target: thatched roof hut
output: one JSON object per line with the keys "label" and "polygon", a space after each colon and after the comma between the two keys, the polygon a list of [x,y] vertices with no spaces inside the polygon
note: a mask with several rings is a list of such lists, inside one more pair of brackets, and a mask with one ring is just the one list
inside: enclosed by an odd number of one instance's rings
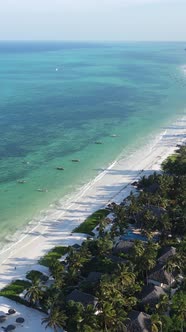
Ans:
{"label": "thatched roof hut", "polygon": [[129,317],[129,321],[127,324],[127,332],[147,332],[151,331],[151,319],[150,315],[146,314],[146,313],[133,310],[129,313],[128,319]]}
{"label": "thatched roof hut", "polygon": [[99,282],[101,278],[102,274],[101,272],[90,272],[88,275],[87,279],[86,280],[87,282],[94,283]]}
{"label": "thatched roof hut", "polygon": [[161,253],[160,257],[158,258],[158,262],[163,264],[164,262],[165,264],[170,257],[175,255],[176,253],[176,248],[174,247],[165,247]]}
{"label": "thatched roof hut", "polygon": [[144,191],[150,193],[154,194],[155,193],[156,193],[159,188],[159,184],[158,183],[154,183],[150,185],[149,186],[144,188]]}
{"label": "thatched roof hut", "polygon": [[129,253],[129,252],[134,245],[134,242],[133,241],[121,240],[117,243],[117,244],[113,250],[113,251],[115,254],[120,253],[127,253],[125,254]]}
{"label": "thatched roof hut", "polygon": [[66,297],[66,301],[68,302],[71,301],[83,303],[81,304],[86,307],[86,306],[90,304],[94,306],[96,306],[97,302],[97,298],[90,294],[82,292],[78,290],[74,290]]}
{"label": "thatched roof hut", "polygon": [[161,296],[166,294],[166,293],[161,287],[153,285],[149,284],[151,285],[148,285],[144,286],[141,292],[139,297],[141,300],[140,304],[140,308],[144,309],[144,306],[149,305],[152,307],[156,305],[158,303]]}
{"label": "thatched roof hut", "polygon": [[151,272],[148,277],[149,284],[150,283],[158,284],[162,286],[165,285],[169,286],[173,283],[174,279],[173,275],[165,270],[164,266],[160,265],[157,265]]}

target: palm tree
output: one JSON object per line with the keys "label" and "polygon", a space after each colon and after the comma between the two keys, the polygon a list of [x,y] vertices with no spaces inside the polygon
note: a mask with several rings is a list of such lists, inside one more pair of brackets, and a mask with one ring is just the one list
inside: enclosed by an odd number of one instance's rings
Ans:
{"label": "palm tree", "polygon": [[95,315],[96,310],[94,306],[90,304],[85,307],[83,312],[82,315],[82,320],[79,322],[78,327],[78,331],[83,332],[93,331],[97,331],[101,328],[100,327],[98,324],[98,320],[96,314]]}
{"label": "palm tree", "polygon": [[141,231],[141,235],[147,238],[149,241],[152,240],[153,236],[153,232],[149,230],[144,229]]}
{"label": "palm tree", "polygon": [[169,192],[171,187],[173,184],[173,178],[171,176],[164,174],[163,175],[159,177],[158,181],[160,192],[161,192],[161,196],[166,197],[168,192]]}
{"label": "palm tree", "polygon": [[107,301],[102,301],[101,308],[100,308],[101,310],[98,316],[100,319],[100,323],[103,330],[103,331],[108,332],[109,330],[109,328],[113,327],[113,322],[116,318],[116,313],[114,309],[112,304]]}
{"label": "palm tree", "polygon": [[[97,294],[99,299],[97,306],[99,310],[98,316],[99,318],[101,328],[105,331],[125,331],[125,323],[128,311],[130,311],[132,307],[136,304],[136,298],[131,295],[129,289],[131,289],[132,279],[134,282],[133,276],[130,275],[129,271],[127,277],[127,273],[123,268],[123,272],[122,269],[119,277],[118,275],[110,276],[108,275],[103,278],[100,283],[100,288],[98,294]],[[120,283],[121,279],[123,284],[121,288]],[[124,278],[126,282],[126,285],[124,285]]]}
{"label": "palm tree", "polygon": [[119,234],[123,234],[128,225],[127,220],[127,212],[126,207],[118,205],[116,205],[113,210],[114,213],[116,217],[115,216],[114,222],[115,228],[118,232]]}
{"label": "palm tree", "polygon": [[137,240],[134,242],[134,246],[132,248],[132,256],[136,257],[135,258],[135,260],[136,260],[143,255],[145,250],[143,242],[139,240]]}
{"label": "palm tree", "polygon": [[57,307],[52,307],[52,308],[48,317],[44,317],[42,320],[42,324],[46,324],[45,328],[51,327],[49,328],[51,328],[56,332],[58,331],[58,328],[63,328],[66,324],[67,317],[64,311]]}
{"label": "palm tree", "polygon": [[[95,332],[96,330],[88,325],[84,324],[80,329],[79,331],[82,332]],[[99,330],[100,332],[100,329]]]}
{"label": "palm tree", "polygon": [[160,298],[159,302],[155,305],[156,309],[159,315],[160,314],[164,313],[168,310],[169,304],[169,298],[167,294],[163,295],[161,295]]}
{"label": "palm tree", "polygon": [[184,323],[186,320],[186,294],[184,292],[180,291],[175,294],[172,300],[172,305],[171,307],[176,316],[176,318],[180,320],[181,324],[181,331],[184,332]]}
{"label": "palm tree", "polygon": [[166,213],[162,215],[159,221],[159,229],[161,232],[161,242],[163,245],[163,242],[167,239],[169,234],[170,234],[172,225],[171,226],[171,222],[168,214]]}
{"label": "palm tree", "polygon": [[64,267],[57,259],[52,265],[50,268],[51,269],[51,273],[54,279],[57,279],[61,277],[64,271]]}
{"label": "palm tree", "polygon": [[74,267],[72,268],[77,269],[78,272],[88,260],[89,262],[90,257],[90,253],[87,249],[86,251],[84,245],[80,250],[80,251],[71,250],[67,258],[69,268]]}
{"label": "palm tree", "polygon": [[98,331],[113,332],[122,332],[126,331],[126,325],[125,327],[126,317],[126,312],[121,308],[122,306],[122,304],[118,305],[113,304],[108,301],[106,301],[102,303],[102,308],[100,312],[98,313],[98,317],[100,320],[100,325],[101,329]]}
{"label": "palm tree", "polygon": [[64,274],[66,284],[71,285],[71,286],[76,284],[81,275],[81,271],[85,263],[89,261],[91,256],[89,251],[88,249],[86,253],[86,246],[83,246],[82,251],[80,248],[80,251],[71,250],[68,257],[67,256],[68,268],[68,273]]}
{"label": "palm tree", "polygon": [[108,220],[105,218],[101,219],[99,222],[99,227],[98,225],[99,229],[99,237],[103,237],[105,233],[105,229],[108,223]]}
{"label": "palm tree", "polygon": [[136,198],[133,194],[130,194],[129,199],[128,197],[130,204],[127,209],[127,213],[128,217],[131,217],[132,215],[132,218],[135,222],[137,224],[138,219],[137,217],[142,210],[142,206],[139,203]]}
{"label": "palm tree", "polygon": [[141,263],[143,264],[145,273],[146,275],[146,280],[148,284],[148,274],[147,276],[148,271],[152,269],[155,265],[156,264],[157,248],[158,248],[156,244],[152,242],[148,242],[146,247],[145,248],[144,254],[143,254]]}
{"label": "palm tree", "polygon": [[120,264],[119,266],[118,264],[118,268],[115,275],[113,277],[113,281],[112,281],[116,286],[116,288],[123,294],[127,294],[130,298],[130,295],[132,295],[137,291],[139,291],[139,286],[137,282],[136,284],[136,277],[134,273],[130,271],[129,272],[129,267],[124,264]]}
{"label": "palm tree", "polygon": [[98,255],[103,257],[110,252],[113,246],[113,242],[111,240],[109,235],[107,233],[103,238],[99,238],[97,241],[97,245]]}
{"label": "palm tree", "polygon": [[30,304],[35,305],[43,298],[44,294],[44,289],[43,285],[41,290],[40,284],[40,280],[38,279],[34,280],[33,279],[32,285],[28,288],[26,293],[25,293],[24,297],[29,299],[30,303]]}
{"label": "palm tree", "polygon": [[147,231],[151,231],[155,229],[157,225],[157,218],[153,213],[151,210],[147,209],[146,209],[142,215],[140,219],[141,219],[141,229],[145,229]]}
{"label": "palm tree", "polygon": [[158,314],[153,314],[155,315],[151,315],[151,325],[152,323],[151,327],[151,331],[154,332],[160,332],[158,331],[162,332],[162,323]]}
{"label": "palm tree", "polygon": [[67,321],[67,331],[72,332],[76,331],[80,331],[82,321],[83,321],[84,306],[79,302],[69,301],[67,304],[66,309],[68,318]]}
{"label": "palm tree", "polygon": [[174,256],[172,256],[168,259],[164,268],[170,275],[170,286],[174,280],[173,277],[173,273],[176,271],[180,271],[180,265],[182,264],[179,264],[181,259],[180,258],[178,254]]}

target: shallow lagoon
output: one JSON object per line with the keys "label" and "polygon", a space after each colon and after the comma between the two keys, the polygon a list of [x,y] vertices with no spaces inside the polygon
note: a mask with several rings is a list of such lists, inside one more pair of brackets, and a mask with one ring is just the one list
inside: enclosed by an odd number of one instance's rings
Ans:
{"label": "shallow lagoon", "polygon": [[[65,200],[76,190],[92,179],[121,154],[126,156],[133,153],[140,146],[151,140],[183,112],[186,102],[186,78],[183,68],[185,61],[184,45],[180,43],[172,43],[89,44],[59,43],[0,43],[0,50],[0,157],[0,222],[1,230],[0,241],[12,241],[11,236],[16,230],[21,228],[34,218],[37,221],[41,211],[46,211],[49,206],[57,204],[59,199],[65,195]],[[57,171],[55,167],[64,167],[64,172]],[[71,159],[80,159],[80,163],[72,163]],[[16,182],[23,179],[27,182],[23,184]],[[96,145],[95,141],[102,141],[104,144]],[[37,190],[47,188],[47,192]]]}

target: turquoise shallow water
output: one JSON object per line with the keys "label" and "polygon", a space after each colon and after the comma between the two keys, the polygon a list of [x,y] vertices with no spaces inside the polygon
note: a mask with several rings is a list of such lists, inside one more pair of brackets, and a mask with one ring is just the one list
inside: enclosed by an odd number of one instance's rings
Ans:
{"label": "turquoise shallow water", "polygon": [[[0,42],[0,212],[0,242],[4,241],[7,234],[12,233],[24,226],[52,203],[65,195],[70,195],[76,188],[81,186],[97,175],[100,170],[116,159],[121,152],[127,155],[142,145],[175,119],[183,113],[186,103],[186,77],[183,70],[186,59],[185,45],[181,43],[125,43],[121,44],[59,43],[1,43]],[[56,171],[57,166],[65,167],[65,171]],[[23,185],[16,182],[22,178],[27,182]],[[47,188],[48,192],[38,192],[38,188]],[[71,159],[80,159],[80,163],[72,163]],[[98,145],[94,141],[103,141],[104,144]],[[110,137],[114,133],[118,137]]]}

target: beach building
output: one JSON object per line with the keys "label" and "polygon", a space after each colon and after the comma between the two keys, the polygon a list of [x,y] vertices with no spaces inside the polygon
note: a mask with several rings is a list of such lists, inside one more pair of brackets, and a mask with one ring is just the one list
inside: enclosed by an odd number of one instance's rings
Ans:
{"label": "beach building", "polygon": [[150,273],[148,277],[148,284],[151,284],[162,287],[164,288],[169,287],[173,284],[174,284],[175,280],[173,274],[166,271],[165,267],[161,265],[157,265]]}
{"label": "beach building", "polygon": [[151,331],[151,316],[143,312],[132,310],[129,315],[128,317],[129,319],[129,323],[127,323],[127,332],[147,332]]}
{"label": "beach building", "polygon": [[168,247],[164,248],[159,258],[158,257],[158,262],[162,264],[165,264],[168,260],[168,259],[176,254],[176,248],[174,247]]}
{"label": "beach building", "polygon": [[87,282],[92,283],[98,283],[101,279],[102,273],[100,272],[90,272],[88,275],[87,279],[86,280]]}
{"label": "beach building", "polygon": [[66,297],[66,301],[68,302],[70,301],[79,302],[85,307],[90,304],[94,306],[96,306],[97,302],[97,298],[90,294],[82,292],[78,290],[74,290]]}
{"label": "beach building", "polygon": [[142,311],[146,305],[148,305],[152,308],[158,303],[161,296],[166,294],[166,293],[163,288],[160,287],[160,286],[156,286],[151,284],[149,285],[144,286],[139,297],[141,300],[139,306]]}
{"label": "beach building", "polygon": [[116,244],[116,245],[114,249],[113,248],[114,254],[122,253],[126,253],[125,254],[129,253],[129,252],[134,245],[134,242],[133,241],[121,240]]}

